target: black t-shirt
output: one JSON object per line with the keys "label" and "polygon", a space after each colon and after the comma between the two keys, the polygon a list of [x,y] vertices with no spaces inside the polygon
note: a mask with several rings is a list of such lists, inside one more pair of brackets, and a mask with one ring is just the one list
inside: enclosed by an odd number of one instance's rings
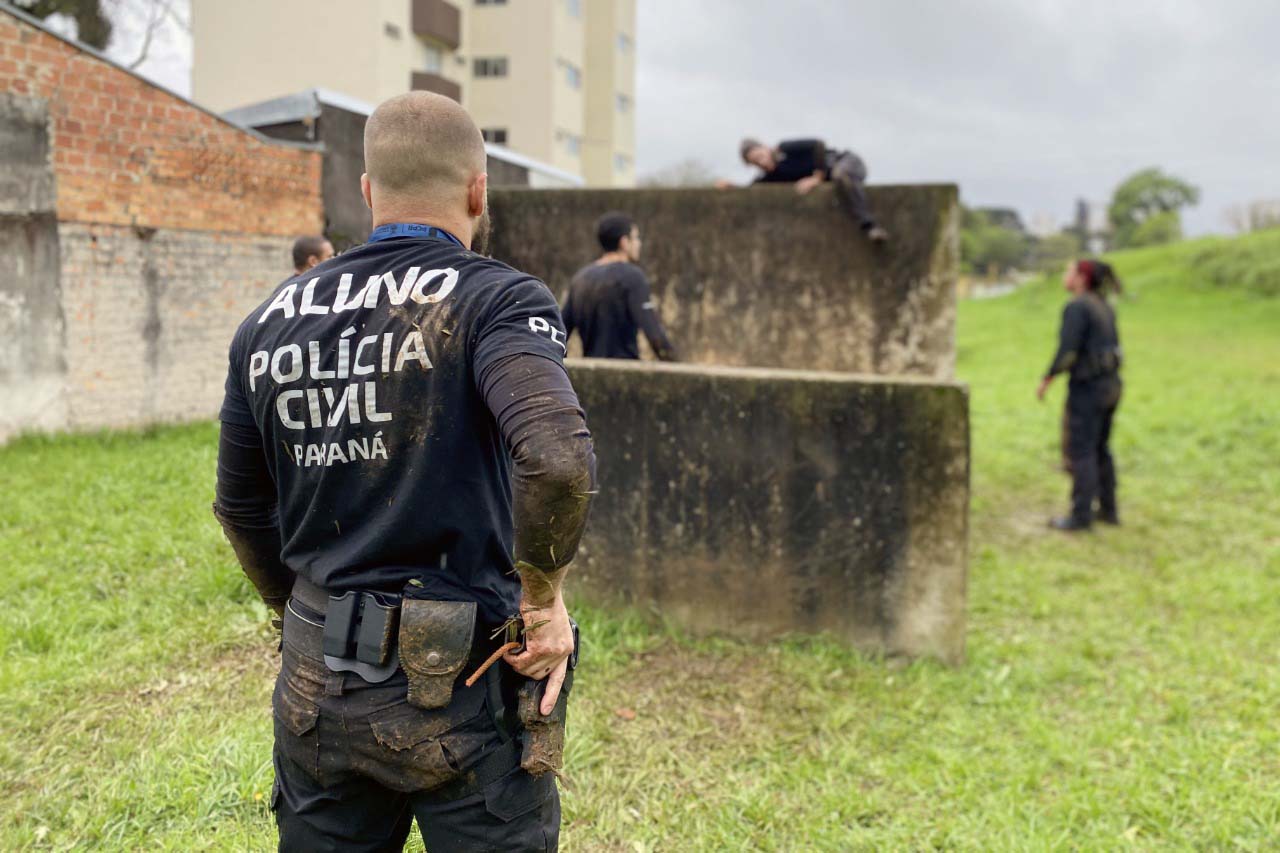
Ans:
{"label": "black t-shirt", "polygon": [[412,578],[423,582],[425,596],[478,602],[484,620],[496,624],[516,610],[520,588],[513,570],[510,459],[494,419],[477,387],[486,370],[508,355],[531,354],[562,363],[565,335],[554,298],[541,281],[440,238],[399,237],[366,244],[286,281],[242,323],[232,341],[222,421],[258,427],[278,499],[283,563],[314,583],[336,589],[374,589],[397,592]]}
{"label": "black t-shirt", "polygon": [[1104,298],[1094,293],[1078,295],[1064,307],[1058,349],[1046,375],[1051,376],[1068,371],[1072,383],[1084,382],[1117,374],[1121,365],[1121,351],[1114,311]]}
{"label": "black t-shirt", "polygon": [[562,309],[566,331],[570,334],[575,330],[581,335],[585,357],[639,359],[637,332],[643,331],[658,356],[663,359],[674,357],[674,350],[658,317],[648,281],[640,267],[625,261],[604,264],[594,263],[579,270],[571,281],[568,295]]}
{"label": "black t-shirt", "polygon": [[821,140],[813,139],[788,140],[779,144],[776,156],[776,166],[773,171],[762,174],[756,179],[755,183],[793,183],[812,175],[817,171],[826,171],[828,167],[826,146]]}

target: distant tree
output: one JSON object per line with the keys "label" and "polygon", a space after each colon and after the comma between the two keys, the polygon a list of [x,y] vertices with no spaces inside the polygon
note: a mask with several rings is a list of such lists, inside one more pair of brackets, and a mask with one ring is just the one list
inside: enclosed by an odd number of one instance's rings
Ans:
{"label": "distant tree", "polygon": [[1182,239],[1182,230],[1180,216],[1175,210],[1157,213],[1142,221],[1128,236],[1126,246],[1132,248],[1147,246],[1161,245],[1176,242]]}
{"label": "distant tree", "polygon": [[1260,200],[1246,204],[1234,205],[1226,210],[1226,219],[1238,233],[1249,233],[1266,229],[1280,227],[1280,200]]}
{"label": "distant tree", "polygon": [[1076,259],[1083,253],[1078,235],[1074,230],[1067,230],[1056,234],[1048,235],[1035,241],[1031,251],[1031,265],[1038,271],[1050,273],[1062,270],[1068,262]]}
{"label": "distant tree", "polygon": [[174,0],[16,0],[24,11],[42,20],[62,14],[76,23],[76,39],[96,49],[105,51],[120,41],[131,44],[137,39],[136,54],[124,63],[129,70],[135,70],[148,59],[157,33],[170,23],[182,30],[189,30],[189,24],[174,8]]}
{"label": "distant tree", "polygon": [[999,227],[1023,233],[1027,231],[1019,213],[1014,208],[986,207],[984,208],[976,208],[974,212],[985,217],[988,223]]}
{"label": "distant tree", "polygon": [[[961,263],[968,271],[978,274],[999,274],[1023,267],[1027,261],[1030,241],[1025,233],[993,221],[985,211],[963,208],[961,223]],[[1000,221],[1008,222],[1007,217],[1001,216]]]}
{"label": "distant tree", "polygon": [[[1145,245],[1153,245],[1157,239],[1168,243],[1181,237],[1180,210],[1199,201],[1200,193],[1198,188],[1178,178],[1165,174],[1156,167],[1136,172],[1117,187],[1108,210],[1108,215],[1113,231],[1113,244],[1116,249],[1135,245],[1140,232]],[[1143,227],[1146,222],[1159,217],[1159,221]]]}
{"label": "distant tree", "polygon": [[110,42],[113,31],[113,24],[103,0],[17,0],[17,5],[24,11],[40,20],[44,20],[54,15],[65,15],[76,22],[78,40],[98,50],[104,50]]}
{"label": "distant tree", "polygon": [[717,176],[712,168],[702,161],[695,158],[689,158],[670,165],[641,178],[638,184],[643,187],[687,187],[710,186],[714,184]]}

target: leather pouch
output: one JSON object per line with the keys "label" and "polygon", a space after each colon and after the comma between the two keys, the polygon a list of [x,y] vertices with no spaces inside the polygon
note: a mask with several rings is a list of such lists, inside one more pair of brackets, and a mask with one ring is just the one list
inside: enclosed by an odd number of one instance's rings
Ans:
{"label": "leather pouch", "polygon": [[398,636],[400,665],[406,673],[408,684],[408,702],[416,707],[429,710],[443,708],[449,705],[456,680],[470,656],[476,623],[476,602],[456,602],[406,598],[402,601]]}
{"label": "leather pouch", "polygon": [[545,716],[540,713],[540,705],[545,693],[546,681],[526,681],[519,689],[518,715],[524,730],[521,763],[523,769],[536,776],[548,772],[557,772],[563,767],[563,758],[568,699],[573,683],[573,670],[568,670],[556,704],[551,714]]}

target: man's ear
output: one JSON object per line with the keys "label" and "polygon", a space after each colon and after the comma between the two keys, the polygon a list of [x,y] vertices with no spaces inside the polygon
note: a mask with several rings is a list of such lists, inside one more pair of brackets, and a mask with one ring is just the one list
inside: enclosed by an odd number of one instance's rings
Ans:
{"label": "man's ear", "polygon": [[367,206],[372,210],[371,191],[371,183],[367,173],[363,173],[360,178],[361,192],[363,198]]}
{"label": "man's ear", "polygon": [[473,218],[479,217],[484,213],[487,193],[487,173],[479,173],[472,181],[468,187],[468,215]]}

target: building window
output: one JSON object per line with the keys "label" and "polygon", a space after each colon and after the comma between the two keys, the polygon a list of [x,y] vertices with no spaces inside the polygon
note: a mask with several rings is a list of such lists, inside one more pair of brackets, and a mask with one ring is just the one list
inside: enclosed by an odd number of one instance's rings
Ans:
{"label": "building window", "polygon": [[485,142],[502,145],[507,144],[508,138],[508,130],[505,128],[484,128],[482,131],[482,136]]}
{"label": "building window", "polygon": [[393,23],[388,22],[384,24],[384,31],[385,35],[393,39],[399,40],[401,37],[401,29]]}
{"label": "building window", "polygon": [[422,70],[433,73],[439,73],[442,68],[442,54],[439,48],[429,45],[423,44],[423,65]]}
{"label": "building window", "polygon": [[557,129],[556,134],[557,140],[563,143],[568,154],[573,157],[579,157],[581,152],[582,137],[561,129]]}
{"label": "building window", "polygon": [[619,173],[625,173],[629,171],[631,163],[630,159],[627,155],[621,154],[616,154],[614,160],[615,170]]}
{"label": "building window", "polygon": [[618,33],[617,38],[617,47],[620,53],[629,53],[633,45],[633,42],[630,36],[624,33]]}
{"label": "building window", "polygon": [[564,68],[566,84],[572,89],[579,90],[582,84],[582,75],[580,69],[566,60],[561,59],[557,62]]}
{"label": "building window", "polygon": [[508,62],[507,57],[482,57],[473,59],[473,73],[476,78],[506,77],[508,73]]}
{"label": "building window", "polygon": [[620,93],[616,95],[616,108],[619,113],[628,113],[631,111],[632,103],[632,99],[627,95]]}
{"label": "building window", "polygon": [[566,0],[566,7],[569,15],[575,18],[581,18],[582,12],[581,0]]}

